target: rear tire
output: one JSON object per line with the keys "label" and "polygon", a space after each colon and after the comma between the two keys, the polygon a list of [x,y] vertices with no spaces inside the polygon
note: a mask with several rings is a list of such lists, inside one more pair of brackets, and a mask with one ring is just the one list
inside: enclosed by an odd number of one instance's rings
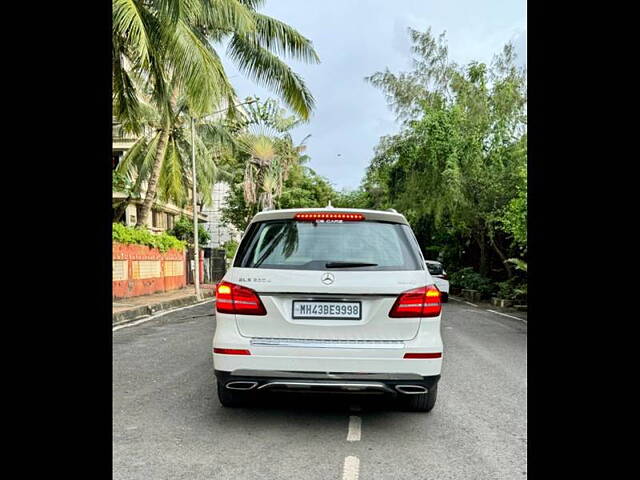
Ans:
{"label": "rear tire", "polygon": [[217,392],[220,403],[225,407],[229,408],[233,408],[245,405],[247,400],[246,393],[227,389],[220,381],[217,381]]}
{"label": "rear tire", "polygon": [[443,292],[441,295],[441,302],[443,303],[447,303],[449,299],[449,294],[447,292]]}
{"label": "rear tire", "polygon": [[414,395],[408,395],[403,399],[405,406],[408,411],[421,412],[430,412],[434,407],[436,402],[437,396],[437,383],[426,394]]}

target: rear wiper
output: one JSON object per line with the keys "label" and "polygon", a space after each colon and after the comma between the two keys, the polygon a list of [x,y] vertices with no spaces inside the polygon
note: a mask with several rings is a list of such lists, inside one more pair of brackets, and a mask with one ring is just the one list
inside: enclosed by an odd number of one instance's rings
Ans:
{"label": "rear wiper", "polygon": [[359,267],[375,266],[379,265],[375,263],[357,262],[342,262],[338,261],[336,262],[329,262],[325,264],[325,268],[340,268]]}

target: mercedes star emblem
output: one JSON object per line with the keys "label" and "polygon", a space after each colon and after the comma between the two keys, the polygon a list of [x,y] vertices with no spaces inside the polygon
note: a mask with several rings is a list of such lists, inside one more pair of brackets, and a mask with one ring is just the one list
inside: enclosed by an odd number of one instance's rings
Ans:
{"label": "mercedes star emblem", "polygon": [[330,273],[324,273],[321,278],[322,283],[326,285],[331,285],[334,281],[334,275]]}

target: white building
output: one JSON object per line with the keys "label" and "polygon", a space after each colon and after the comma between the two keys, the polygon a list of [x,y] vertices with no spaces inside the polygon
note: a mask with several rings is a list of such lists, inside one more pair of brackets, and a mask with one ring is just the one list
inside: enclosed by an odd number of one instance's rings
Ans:
{"label": "white building", "polygon": [[230,188],[228,184],[224,182],[219,182],[214,185],[212,196],[212,205],[202,209],[202,213],[207,216],[207,221],[204,225],[207,230],[210,234],[210,241],[207,247],[216,248],[221,248],[224,243],[232,239],[239,242],[241,238],[242,232],[240,232],[232,225],[223,223],[221,219],[222,213],[222,209],[226,204],[226,197],[229,192]]}

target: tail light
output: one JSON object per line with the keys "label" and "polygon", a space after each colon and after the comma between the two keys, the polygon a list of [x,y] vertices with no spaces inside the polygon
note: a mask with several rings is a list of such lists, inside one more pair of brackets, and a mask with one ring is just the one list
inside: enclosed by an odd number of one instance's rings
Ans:
{"label": "tail light", "polygon": [[216,311],[223,313],[228,313],[248,315],[266,315],[266,311],[258,295],[254,290],[228,282],[223,281],[216,286]]}
{"label": "tail light", "polygon": [[393,318],[414,317],[434,317],[440,315],[441,311],[441,296],[440,292],[435,285],[429,285],[404,292],[398,297],[388,315]]}

